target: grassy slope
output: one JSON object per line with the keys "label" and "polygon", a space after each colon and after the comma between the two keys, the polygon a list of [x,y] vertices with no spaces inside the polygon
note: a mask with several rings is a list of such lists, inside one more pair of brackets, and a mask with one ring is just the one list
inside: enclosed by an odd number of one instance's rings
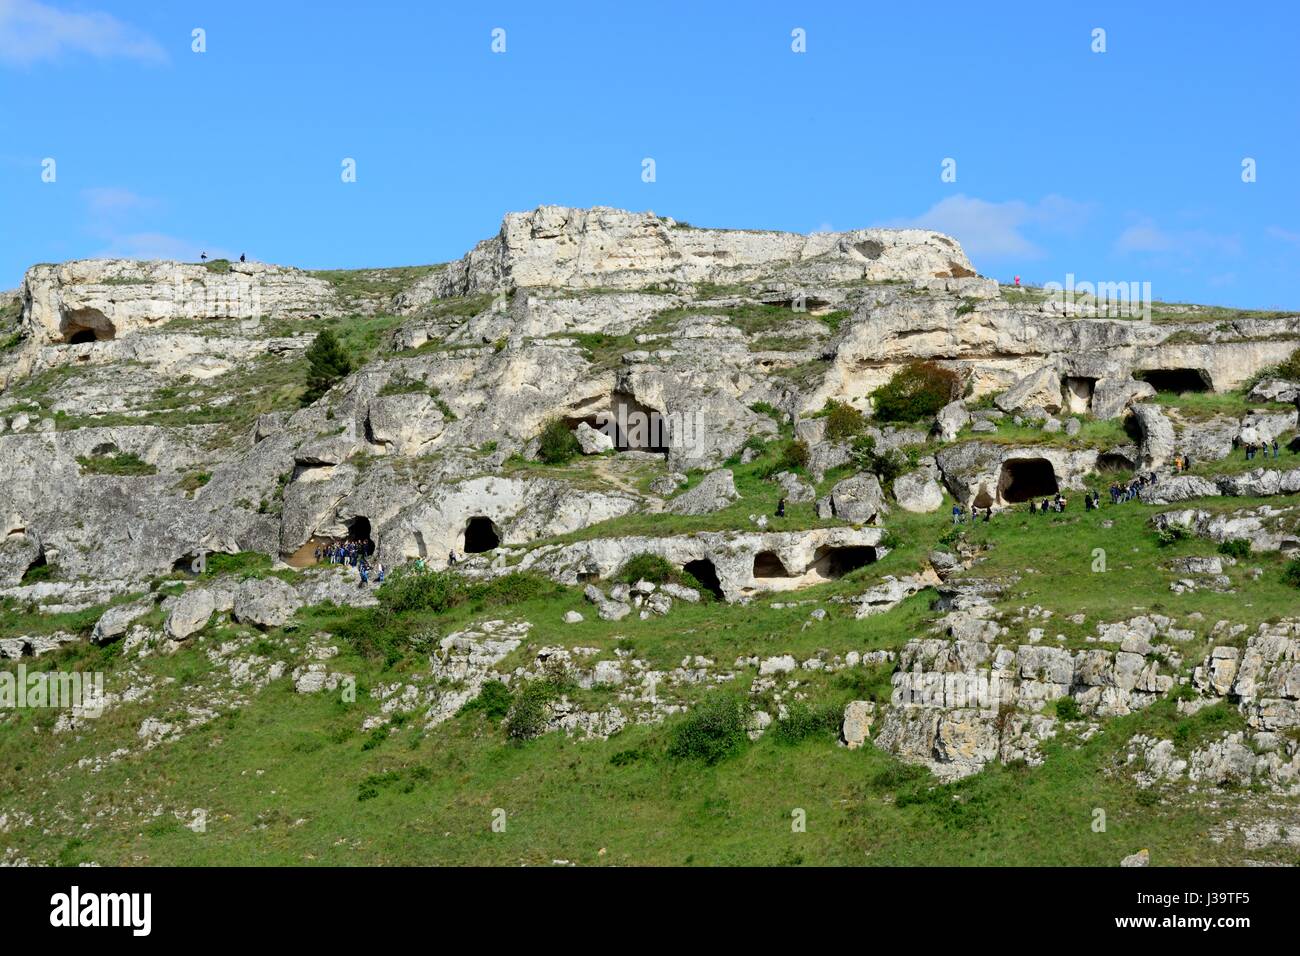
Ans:
{"label": "grassy slope", "polygon": [[[767,737],[717,766],[670,760],[663,751],[668,727],[627,729],[607,742],[577,742],[555,734],[521,745],[505,743],[500,727],[481,715],[463,715],[425,734],[411,720],[376,747],[358,730],[364,715],[378,710],[364,692],[349,706],[330,694],[303,697],[281,678],[238,710],[146,755],[133,755],[94,774],[75,762],[132,743],[141,720],[161,707],[126,705],[102,717],[91,734],[50,747],[50,715],[25,713],[0,725],[0,790],[5,808],[57,805],[70,814],[44,832],[33,828],[0,833],[0,842],[37,861],[121,863],[547,863],[558,858],[582,863],[719,864],[876,863],[915,864],[1012,863],[1109,865],[1143,845],[1163,864],[1229,863],[1241,859],[1241,848],[1207,840],[1209,826],[1235,815],[1251,794],[1226,794],[1214,803],[1188,795],[1185,784],[1143,793],[1117,768],[1133,732],[1196,737],[1235,724],[1235,714],[1179,720],[1170,701],[1114,722],[1081,747],[1069,736],[1048,745],[1044,767],[993,767],[969,781],[944,787],[872,748],[849,753],[826,732],[793,747]],[[965,533],[989,549],[979,574],[1020,576],[1003,605],[1041,604],[1058,612],[1049,626],[1076,642],[1100,620],[1119,620],[1136,607],[1185,617],[1195,609],[1207,615],[1186,658],[1194,660],[1218,617],[1251,624],[1295,607],[1295,596],[1280,585],[1276,556],[1260,556],[1231,571],[1239,593],[1172,596],[1160,564],[1179,554],[1213,553],[1212,543],[1192,540],[1161,550],[1145,527],[1152,508],[1134,504],[1094,513],[1046,517],[1009,514]],[[544,644],[596,646],[608,657],[616,644],[662,668],[699,653],[727,666],[736,656],[896,647],[926,630],[929,598],[923,593],[889,614],[859,622],[829,597],[853,593],[885,573],[906,573],[949,530],[944,515],[902,516],[890,523],[906,544],[883,561],[845,580],[798,593],[798,600],[819,599],[829,617],[802,630],[809,607],[678,606],[666,619],[560,624],[564,610],[585,607],[578,589],[567,589],[507,609],[462,609],[409,622],[438,636],[483,617],[525,618],[536,625],[525,647],[503,664],[510,668]],[[230,635],[220,631],[192,641],[174,656],[146,660],[146,670],[175,680],[159,693],[174,706],[208,699],[215,675],[203,652]],[[330,668],[356,674],[361,690],[425,665],[416,653],[386,669],[347,648]],[[323,608],[302,612],[297,634],[268,634],[267,653],[298,659],[278,646],[320,629],[333,632],[351,612]],[[806,686],[811,700],[836,704],[856,694],[839,675],[810,675]],[[192,833],[172,814],[207,809],[207,833]],[[1111,570],[1103,579],[1088,572],[1093,547],[1107,548]],[[113,651],[81,650],[82,666],[112,666]],[[499,806],[508,812],[506,833],[491,832],[491,812]],[[808,833],[790,831],[794,808],[808,812]],[[1095,807],[1107,812],[1107,832],[1090,829]],[[1077,610],[1090,615],[1082,630],[1061,619]],[[1247,566],[1266,568],[1259,582],[1246,577]],[[373,799],[358,799],[367,781],[379,792]],[[73,666],[56,655],[45,666]]]}

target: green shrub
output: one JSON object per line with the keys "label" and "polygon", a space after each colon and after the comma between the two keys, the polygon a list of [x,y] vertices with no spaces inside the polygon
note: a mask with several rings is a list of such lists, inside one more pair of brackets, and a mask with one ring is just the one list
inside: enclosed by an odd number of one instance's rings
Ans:
{"label": "green shrub", "polygon": [[1180,525],[1171,525],[1157,530],[1156,536],[1158,544],[1162,547],[1168,547],[1186,539],[1188,536],[1188,531]]}
{"label": "green shrub", "polygon": [[1077,700],[1073,697],[1067,695],[1059,698],[1055,702],[1055,711],[1058,718],[1064,721],[1076,721],[1080,719],[1082,715]]}
{"label": "green shrub", "polygon": [[326,328],[319,332],[305,353],[308,365],[306,390],[301,399],[302,405],[310,405],[324,395],[334,384],[352,371],[352,362],[332,330]]}
{"label": "green shrub", "polygon": [[1288,562],[1283,571],[1283,581],[1288,584],[1294,587],[1300,588],[1300,558],[1295,558]]}
{"label": "green shrub", "polygon": [[505,719],[506,735],[511,741],[522,741],[534,738],[545,732],[550,713],[550,703],[555,694],[552,684],[545,680],[533,680],[526,682],[516,691]]}
{"label": "green shrub", "polygon": [[809,460],[809,449],[806,443],[800,440],[794,440],[787,443],[783,449],[778,464],[778,470],[800,471],[806,468]]}
{"label": "green shrub", "polygon": [[961,379],[957,373],[929,361],[914,361],[903,367],[885,384],[872,393],[876,418],[881,421],[912,422],[935,415],[938,411],[961,395]]}
{"label": "green shrub", "polygon": [[120,453],[115,455],[99,456],[78,456],[77,460],[83,474],[128,475],[152,475],[157,473],[157,467],[141,459],[135,453]]}
{"label": "green shrub", "polygon": [[836,401],[830,401],[827,406],[825,438],[832,441],[843,441],[861,433],[866,426],[866,419],[862,412],[850,405]]}
{"label": "green shrub", "polygon": [[504,575],[484,581],[470,584],[464,588],[464,595],[469,602],[488,607],[518,604],[546,594],[558,592],[561,588],[551,580],[533,572],[511,572]]}
{"label": "green shrub", "polygon": [[746,730],[745,703],[738,695],[724,691],[715,691],[707,696],[670,729],[667,754],[675,760],[699,760],[711,766],[740,751],[748,741]]}
{"label": "green shrub", "polygon": [[489,680],[482,685],[479,695],[462,706],[459,713],[464,714],[478,712],[493,720],[501,720],[508,715],[512,702],[512,695],[508,687],[500,680]]}
{"label": "green shrub", "polygon": [[830,704],[811,706],[802,702],[796,702],[789,707],[786,717],[774,723],[769,733],[777,743],[792,745],[816,736],[829,736],[833,739],[838,735],[842,709]]}
{"label": "green shrub", "polygon": [[1245,539],[1229,539],[1220,543],[1217,549],[1219,553],[1239,560],[1247,558],[1251,552],[1251,545],[1249,541]]}
{"label": "green shrub", "polygon": [[639,553],[631,557],[623,564],[615,578],[616,581],[632,584],[640,580],[646,580],[656,584],[661,584],[676,580],[680,570],[660,555],[651,553]]}
{"label": "green shrub", "polygon": [[548,422],[541,432],[538,453],[538,458],[548,464],[564,464],[581,454],[581,447],[576,437],[563,420],[556,418]]}
{"label": "green shrub", "polygon": [[378,598],[383,605],[395,612],[420,611],[445,612],[461,599],[461,578],[446,571],[418,570],[411,566],[404,566],[393,570],[376,592]]}

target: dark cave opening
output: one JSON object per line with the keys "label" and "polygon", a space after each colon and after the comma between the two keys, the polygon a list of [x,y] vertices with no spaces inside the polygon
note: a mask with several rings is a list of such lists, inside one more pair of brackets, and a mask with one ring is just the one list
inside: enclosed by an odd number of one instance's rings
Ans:
{"label": "dark cave opening", "polygon": [[715,567],[712,561],[708,559],[700,559],[688,562],[683,566],[683,571],[691,576],[706,590],[710,592],[719,599],[725,599]]}
{"label": "dark cave opening", "polygon": [[468,554],[473,553],[481,553],[493,550],[500,545],[500,537],[497,529],[491,520],[484,516],[475,516],[470,519],[466,526],[464,534],[464,552]]}
{"label": "dark cave opening", "polygon": [[1002,500],[1009,503],[1018,503],[1038,498],[1053,496],[1060,490],[1051,463],[1041,457],[1031,459],[1011,459],[1003,462],[999,482],[999,495]]}

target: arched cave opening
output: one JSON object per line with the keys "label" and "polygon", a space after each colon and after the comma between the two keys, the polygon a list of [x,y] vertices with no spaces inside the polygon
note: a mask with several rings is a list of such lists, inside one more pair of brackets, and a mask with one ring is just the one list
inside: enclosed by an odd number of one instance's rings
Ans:
{"label": "arched cave opening", "polygon": [[1203,392],[1211,390],[1210,378],[1203,369],[1173,368],[1171,369],[1154,369],[1135,372],[1135,378],[1147,382],[1159,392],[1183,393],[1188,392]]}
{"label": "arched cave opening", "polygon": [[112,340],[115,336],[116,330],[114,325],[103,312],[92,308],[70,310],[62,316],[61,326],[64,342],[70,344],[77,344],[89,342]]}
{"label": "arched cave opening", "polygon": [[1090,410],[1097,378],[1093,377],[1071,376],[1065,378],[1065,393],[1069,412],[1076,414],[1083,414]]}
{"label": "arched cave opening", "polygon": [[700,559],[687,562],[683,567],[683,571],[694,578],[704,589],[710,592],[719,599],[724,599],[722,588],[713,562],[708,559]]}
{"label": "arched cave opening", "polygon": [[822,577],[830,579],[839,578],[853,571],[872,563],[877,560],[876,548],[869,546],[833,546],[827,545],[818,548],[814,555],[813,569]]}
{"label": "arched cave opening", "polygon": [[361,553],[367,556],[373,554],[375,547],[372,537],[371,521],[365,516],[358,515],[349,521],[347,527],[347,540],[361,543]]}
{"label": "arched cave opening", "polygon": [[493,550],[500,545],[500,534],[493,522],[485,516],[475,516],[470,519],[465,528],[463,552],[468,553],[481,553]]}
{"label": "arched cave opening", "polygon": [[1096,470],[1101,473],[1116,473],[1131,472],[1136,469],[1136,463],[1126,455],[1116,452],[1106,452],[1099,455],[1096,462]]}
{"label": "arched cave opening", "polygon": [[639,403],[630,393],[616,392],[611,395],[610,410],[598,416],[599,421],[591,424],[596,428],[603,430],[612,428],[616,451],[640,451],[667,455],[671,436],[668,422],[659,411]]}
{"label": "arched cave opening", "polygon": [[1034,499],[1055,495],[1059,489],[1054,470],[1050,462],[1042,458],[1011,459],[1004,462],[1001,469],[999,481],[999,497],[1004,501],[1010,503],[1018,503]]}
{"label": "arched cave opening", "polygon": [[791,576],[777,554],[769,549],[757,553],[754,558],[753,573],[754,578],[783,578]]}

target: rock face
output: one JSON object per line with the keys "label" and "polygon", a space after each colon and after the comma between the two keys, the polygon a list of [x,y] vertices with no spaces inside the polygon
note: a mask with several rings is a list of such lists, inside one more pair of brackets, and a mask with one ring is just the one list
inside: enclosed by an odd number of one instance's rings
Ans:
{"label": "rock face", "polygon": [[[1155,461],[1169,448],[1229,450],[1242,432],[1285,435],[1295,420],[1279,409],[1169,435],[1134,374],[1189,370],[1220,389],[1287,357],[1300,341],[1297,317],[1161,325],[1099,316],[1052,302],[1007,302],[996,282],[978,277],[954,239],[922,230],[869,230],[811,235],[690,228],[652,214],[548,207],[506,216],[499,231],[457,262],[373,283],[388,290],[358,301],[351,284],[276,265],[92,260],[31,268],[19,293],[18,342],[0,353],[0,472],[5,475],[0,587],[15,587],[44,560],[65,580],[105,582],[113,594],[129,593],[149,578],[191,568],[206,553],[258,552],[302,566],[321,542],[363,530],[390,568],[416,558],[440,566],[453,551],[489,568],[503,550],[642,512],[710,515],[736,499],[723,463],[748,456],[789,422],[808,447],[807,476],[814,481],[851,460],[847,442],[826,441],[822,411],[832,398],[870,412],[868,393],[914,359],[933,360],[963,376],[972,398],[1003,391],[1003,404],[1041,414],[1112,416],[1131,404],[1147,432],[1139,458]],[[1014,448],[992,441],[945,448],[893,488],[902,510],[937,508],[942,485],[963,504],[1014,504],[1046,483],[1073,490],[1098,461],[1094,450]],[[319,317],[381,310],[387,317],[371,359],[306,408],[292,399]],[[830,519],[858,525],[885,514],[886,501],[872,477],[856,476],[837,483],[816,505]],[[573,430],[588,460],[584,474],[533,469],[542,428],[557,419]],[[922,446],[928,422],[909,428],[866,426],[881,451]],[[974,419],[963,401],[941,411],[932,434],[949,440]],[[812,485],[792,473],[778,479],[789,505],[813,499]],[[773,583],[804,578],[813,562],[800,557],[796,567],[767,563]],[[686,471],[709,472],[695,488],[673,499]],[[975,424],[996,431],[996,418],[985,408]],[[20,384],[39,401],[7,400]],[[1237,493],[1272,482],[1240,478]]]}
{"label": "rock face", "polygon": [[23,325],[35,342],[54,343],[87,340],[101,341],[172,319],[251,318],[262,316],[306,317],[336,312],[339,307],[332,286],[297,269],[254,263],[231,263],[223,270],[213,266],[164,261],[144,262],[136,260],[80,260],[57,265],[37,265],[27,272],[20,293],[24,302]]}
{"label": "rock face", "polygon": [[740,497],[735,487],[733,472],[723,469],[707,474],[698,485],[675,498],[669,504],[667,508],[670,513],[685,515],[702,515],[722,510]]}
{"label": "rock face", "polygon": [[995,400],[998,407],[1007,412],[1035,412],[1054,415],[1062,410],[1061,378],[1059,371],[1055,367],[1047,366],[1025,376]]}
{"label": "rock face", "polygon": [[714,230],[679,227],[671,219],[601,207],[586,210],[544,205],[530,212],[507,214],[498,235],[485,241],[439,276],[432,288],[438,296],[465,295],[506,287],[537,288],[541,287],[639,289],[656,283],[716,281],[724,275],[733,281],[758,276],[763,268],[779,263],[808,263],[840,278],[874,281],[975,275],[959,245],[944,235],[922,230],[862,230],[806,236],[788,233]]}
{"label": "rock face", "polygon": [[877,477],[869,473],[862,473],[838,482],[832,489],[831,494],[817,501],[817,513],[820,518],[833,518],[857,525],[876,523],[888,511],[883,490]]}
{"label": "rock face", "polygon": [[236,591],[234,601],[234,617],[240,622],[267,628],[279,627],[288,623],[302,604],[301,600],[293,587],[276,577],[246,580]]}
{"label": "rock face", "polygon": [[202,629],[208,622],[216,608],[216,603],[210,591],[200,588],[192,588],[180,595],[173,606],[165,623],[165,630],[168,636],[175,640],[182,640]]}

